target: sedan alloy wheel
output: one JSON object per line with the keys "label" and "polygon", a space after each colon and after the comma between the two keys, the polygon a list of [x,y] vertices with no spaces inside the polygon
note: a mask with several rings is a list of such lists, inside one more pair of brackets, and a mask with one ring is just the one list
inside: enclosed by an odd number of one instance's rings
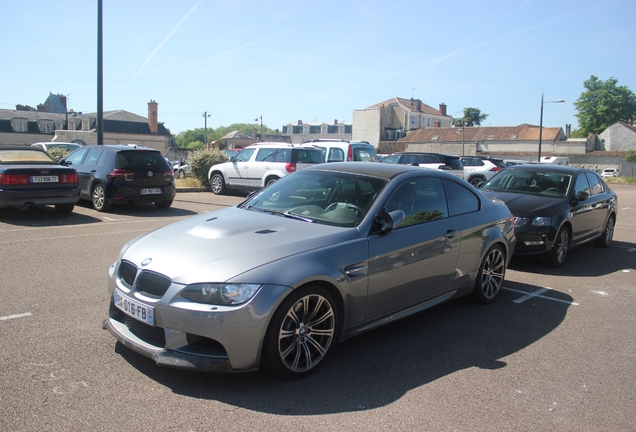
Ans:
{"label": "sedan alloy wheel", "polygon": [[263,350],[263,367],[280,376],[289,377],[296,377],[308,374],[319,366],[332,348],[336,332],[337,318],[334,300],[326,290],[320,287],[308,287],[291,295],[283,303],[274,316],[268,332]]}
{"label": "sedan alloy wheel", "polygon": [[506,258],[503,249],[499,246],[494,246],[487,253],[483,260],[475,283],[475,287],[473,293],[473,298],[479,302],[484,304],[492,302],[501,289],[505,276]]}

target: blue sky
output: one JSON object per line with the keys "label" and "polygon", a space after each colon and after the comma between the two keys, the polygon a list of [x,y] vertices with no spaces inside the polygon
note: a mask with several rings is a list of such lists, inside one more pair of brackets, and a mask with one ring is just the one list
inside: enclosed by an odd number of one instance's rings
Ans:
{"label": "blue sky", "polygon": [[[565,99],[565,103],[544,105],[544,126],[578,127],[574,103],[584,90],[583,83],[593,74],[604,80],[613,77],[636,93],[636,58],[634,54],[636,3],[632,0],[555,0],[447,1],[292,0],[288,1],[216,0],[103,0],[104,111],[121,109],[147,117],[147,102],[154,99],[159,105],[159,119],[174,133],[204,126],[203,112],[209,112],[208,127],[214,128],[238,122],[248,123],[261,116],[264,124],[274,129],[291,122],[352,121],[352,111],[395,97],[418,98],[436,109],[442,101],[448,105],[448,115],[459,116],[465,107],[475,107],[489,115],[484,125],[512,126],[524,123],[539,124],[541,93],[547,101]],[[15,109],[15,104],[38,105],[51,93],[69,95],[69,108],[84,112],[97,111],[96,80],[97,0],[0,0],[0,29],[5,41],[1,46],[0,109]]]}

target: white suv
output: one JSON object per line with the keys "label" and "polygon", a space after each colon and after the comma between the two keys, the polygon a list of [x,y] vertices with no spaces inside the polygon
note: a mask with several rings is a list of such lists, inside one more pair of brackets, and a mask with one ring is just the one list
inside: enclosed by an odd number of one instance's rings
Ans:
{"label": "white suv", "polygon": [[302,142],[302,145],[312,145],[321,149],[323,154],[324,160],[326,162],[361,161],[366,162],[378,162],[376,151],[374,146],[365,141],[354,141],[334,139],[314,139],[316,140]]}
{"label": "white suv", "polygon": [[476,186],[483,182],[487,181],[500,171],[507,168],[507,166],[502,159],[491,158],[480,156],[462,156],[461,160],[464,167],[465,175],[465,179],[474,186]]}
{"label": "white suv", "polygon": [[229,189],[250,191],[260,189],[293,172],[311,165],[323,162],[322,150],[311,146],[294,146],[288,143],[275,143],[270,142],[261,144],[254,144],[245,148],[235,156],[231,157],[228,162],[215,165],[210,168],[208,175],[211,185],[211,189],[214,194],[223,194]]}

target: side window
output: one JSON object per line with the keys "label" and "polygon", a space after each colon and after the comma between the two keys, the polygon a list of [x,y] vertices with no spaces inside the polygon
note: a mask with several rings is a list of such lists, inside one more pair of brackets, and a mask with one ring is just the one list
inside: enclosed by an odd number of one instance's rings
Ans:
{"label": "side window", "polygon": [[260,148],[262,149],[259,149],[255,159],[256,161],[273,162],[277,153],[278,149],[264,148]]}
{"label": "side window", "polygon": [[402,210],[405,214],[405,219],[400,228],[412,225],[416,225],[448,217],[448,207],[441,179],[424,178],[407,180],[398,187],[385,206],[385,211]]}
{"label": "side window", "polygon": [[344,151],[339,148],[333,147],[329,149],[329,151],[327,161],[328,162],[341,162],[345,160]]}
{"label": "side window", "polygon": [[581,173],[576,178],[574,194],[576,195],[580,192],[585,192],[591,195],[589,184],[585,174]]}
{"label": "side window", "polygon": [[73,165],[80,165],[84,157],[89,150],[89,148],[82,148],[70,154],[66,159],[66,163],[69,163]]}
{"label": "side window", "polygon": [[256,149],[244,149],[236,155],[234,161],[237,162],[245,162],[249,161],[251,157],[255,150]]}
{"label": "side window", "polygon": [[590,185],[591,195],[596,195],[604,192],[604,188],[602,183],[598,177],[598,176],[592,173],[587,173],[585,174]]}
{"label": "side window", "polygon": [[454,182],[445,180],[444,184],[448,201],[450,216],[454,216],[478,211],[480,207],[480,203],[478,197],[471,192],[468,188]]}
{"label": "side window", "polygon": [[94,148],[89,150],[89,152],[84,163],[86,165],[98,165],[99,160],[103,153],[102,149]]}
{"label": "side window", "polygon": [[292,150],[290,149],[282,149],[278,151],[277,152],[275,156],[275,162],[290,162],[291,160],[291,154]]}

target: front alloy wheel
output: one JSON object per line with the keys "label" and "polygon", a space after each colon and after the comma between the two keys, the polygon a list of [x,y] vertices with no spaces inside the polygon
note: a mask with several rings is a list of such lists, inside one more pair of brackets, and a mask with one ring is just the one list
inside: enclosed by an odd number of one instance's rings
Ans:
{"label": "front alloy wheel", "polygon": [[546,262],[549,266],[557,268],[563,265],[569,249],[570,239],[570,232],[568,228],[564,226],[558,233],[556,237],[552,248],[546,258]]}
{"label": "front alloy wheel", "polygon": [[319,366],[330,351],[334,343],[337,323],[337,315],[334,301],[328,291],[321,287],[315,286],[309,286],[291,294],[281,305],[273,317],[264,342],[262,357],[262,367],[270,372],[280,376],[292,378],[306,375],[312,372]]}
{"label": "front alloy wheel", "polygon": [[505,277],[506,263],[506,258],[503,248],[498,245],[494,245],[488,252],[484,258],[481,265],[475,282],[475,286],[473,292],[473,298],[477,301],[484,304],[492,302],[501,289]]}

